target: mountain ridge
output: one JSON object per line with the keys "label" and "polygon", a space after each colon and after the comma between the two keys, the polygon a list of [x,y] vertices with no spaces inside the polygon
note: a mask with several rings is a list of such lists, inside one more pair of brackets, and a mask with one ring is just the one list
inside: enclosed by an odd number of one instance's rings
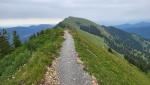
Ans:
{"label": "mountain ridge", "polygon": [[109,27],[101,25],[99,25],[89,20],[81,18],[71,17],[67,17],[69,18],[64,19],[64,21],[60,22],[56,27],[68,28],[73,29],[80,29],[95,35],[102,37],[105,41],[106,44],[111,48],[122,54],[124,54],[124,57],[131,63],[135,65],[141,69],[142,70],[148,72],[146,71],[150,70],[150,56],[149,50],[150,46],[150,42],[143,38],[137,35],[130,33],[124,31],[116,28],[114,27]]}
{"label": "mountain ridge", "polygon": [[[115,28],[114,29],[109,27],[103,26],[82,18],[68,17],[70,18],[63,19],[65,20],[61,22],[54,28],[59,28],[66,29],[70,30],[71,35],[72,34],[75,41],[75,44],[78,55],[81,59],[82,60],[85,67],[84,69],[92,75],[94,75],[96,78],[99,84],[106,85],[120,85],[124,84],[135,85],[148,85],[149,79],[147,76],[149,74],[144,73],[143,71],[138,68],[141,68],[135,64],[138,62],[130,64],[132,63],[127,59],[123,54],[122,52],[122,54],[115,48],[119,48],[116,46],[121,46],[121,43],[125,40],[119,40],[123,37],[119,35],[123,33],[125,34],[125,39],[129,37],[130,37],[130,41],[135,43],[140,41],[139,40],[140,38],[139,39],[138,35],[134,35],[121,30],[117,31],[119,30]],[[130,56],[132,58],[139,62],[138,58]],[[135,48],[130,46],[133,44],[128,43],[131,48]],[[121,47],[126,53],[127,51]],[[139,45],[143,46],[141,43],[141,41]],[[131,51],[129,47],[127,50]],[[117,41],[116,43],[115,40],[117,40]],[[137,49],[139,48],[134,47]],[[112,29],[114,30],[109,30]],[[120,43],[117,43],[118,42],[120,42]],[[128,40],[125,43],[124,41],[125,44]]]}
{"label": "mountain ridge", "polygon": [[[143,42],[139,42],[144,38],[139,38],[138,35],[134,35],[117,29],[116,28],[108,27],[96,24],[95,23],[85,19],[77,18],[73,17],[61,22],[52,29],[48,29],[40,32],[35,36],[31,36],[27,42],[22,44],[22,46],[15,48],[9,54],[5,55],[4,56],[0,61],[0,84],[5,85],[14,85],[23,84],[27,85],[43,83],[43,78],[44,80],[45,73],[50,75],[54,72],[49,71],[49,66],[51,66],[53,61],[58,56],[63,40],[64,30],[68,30],[71,35],[73,36],[77,57],[81,59],[82,62],[78,62],[83,64],[83,69],[88,72],[91,76],[94,76],[94,80],[95,80],[101,85],[149,85],[150,81],[149,73],[145,71],[141,71],[143,70],[138,66],[136,62],[131,64],[132,60],[136,60],[141,66],[144,65],[146,66],[145,62],[149,61],[146,56],[145,58],[146,52],[141,49],[137,53],[138,47],[132,47],[133,43],[137,44],[137,43],[141,45],[142,47],[145,46],[144,50],[147,50],[147,46],[149,45],[149,41],[144,40]],[[129,52],[134,53],[131,51],[136,51],[134,57],[133,56],[125,57],[122,52],[122,55],[120,51],[124,50],[126,54],[130,54],[128,52],[129,49]],[[140,61],[137,57],[144,59],[144,63]],[[141,53],[145,54],[145,55],[135,56],[140,54]],[[68,46],[69,48],[69,44],[67,44]],[[127,46],[129,47],[131,48],[127,48]],[[130,43],[127,42],[130,41]],[[133,49],[134,48],[134,50],[130,50]],[[120,35],[123,34],[122,36]]]}

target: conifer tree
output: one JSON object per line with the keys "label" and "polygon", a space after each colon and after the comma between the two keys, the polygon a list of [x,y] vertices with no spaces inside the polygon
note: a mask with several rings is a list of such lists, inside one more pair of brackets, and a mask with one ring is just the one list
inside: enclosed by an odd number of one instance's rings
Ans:
{"label": "conifer tree", "polygon": [[112,53],[113,53],[112,49],[110,48],[108,48],[108,51]]}
{"label": "conifer tree", "polygon": [[13,47],[16,48],[20,46],[21,46],[21,42],[19,38],[19,36],[18,36],[16,31],[14,31],[13,34]]}
{"label": "conifer tree", "polygon": [[8,40],[7,32],[4,28],[2,32],[0,32],[0,56],[3,56],[7,54],[7,52],[8,54],[10,50],[10,46]]}

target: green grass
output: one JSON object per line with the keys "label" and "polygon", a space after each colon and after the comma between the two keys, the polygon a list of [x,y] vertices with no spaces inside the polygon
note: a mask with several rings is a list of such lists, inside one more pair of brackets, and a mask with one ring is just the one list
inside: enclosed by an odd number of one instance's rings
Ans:
{"label": "green grass", "polygon": [[61,29],[50,29],[52,30],[47,30],[40,34],[36,37],[35,37],[28,41],[28,43],[31,42],[33,46],[34,44],[34,52],[33,50],[31,54],[31,50],[29,50],[26,44],[18,48],[13,52],[10,54],[6,56],[1,60],[0,61],[0,85],[17,85],[21,84],[28,85],[35,84],[39,84],[39,83],[43,77],[44,74],[46,70],[46,66],[51,65],[53,59],[57,56],[58,56],[59,50],[61,46],[61,44],[63,40],[62,33],[63,35],[63,30]]}
{"label": "green grass", "polygon": [[107,45],[105,45],[102,38],[96,36],[80,30],[78,28],[77,30],[73,30],[72,33],[75,40],[75,43],[76,49],[81,59],[84,63],[85,67],[85,71],[86,69],[90,74],[94,75],[97,79],[99,84],[102,85],[149,85],[150,83],[150,78],[148,78],[147,74],[144,73],[138,69],[138,68],[131,64],[126,61],[120,54],[116,52],[112,53],[108,52],[108,48]]}

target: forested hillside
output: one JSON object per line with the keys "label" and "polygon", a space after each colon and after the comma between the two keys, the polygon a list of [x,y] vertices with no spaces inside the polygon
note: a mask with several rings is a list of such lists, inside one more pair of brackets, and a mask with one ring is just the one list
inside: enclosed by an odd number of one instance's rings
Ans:
{"label": "forested hillside", "polygon": [[143,71],[148,72],[150,69],[150,42],[139,36],[135,34],[131,34],[123,31],[121,30],[119,30],[113,27],[108,27],[106,30],[112,35],[108,38],[106,38],[105,42],[112,48],[119,52],[119,53],[124,54],[124,57],[130,62],[143,70]]}

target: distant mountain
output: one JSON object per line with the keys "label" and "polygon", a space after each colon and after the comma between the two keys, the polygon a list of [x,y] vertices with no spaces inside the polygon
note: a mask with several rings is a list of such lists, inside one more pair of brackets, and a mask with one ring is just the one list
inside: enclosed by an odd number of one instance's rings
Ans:
{"label": "distant mountain", "polygon": [[125,31],[132,33],[136,33],[136,34],[140,35],[145,38],[150,39],[150,22],[139,22],[141,23],[131,24],[124,24],[116,26],[115,27],[119,28]]}
{"label": "distant mountain", "polygon": [[[18,33],[22,42],[23,42],[27,40],[28,40],[29,37],[34,34],[41,31],[42,30],[49,29],[47,28],[52,28],[53,26],[54,25],[45,24],[42,24],[38,25],[34,25],[26,27],[22,26],[13,27],[7,28],[5,28],[7,31],[9,35],[10,41],[11,43],[12,39],[12,35],[13,31],[16,31],[17,33],[17,35]],[[2,26],[0,29],[0,33],[2,30]]]}

